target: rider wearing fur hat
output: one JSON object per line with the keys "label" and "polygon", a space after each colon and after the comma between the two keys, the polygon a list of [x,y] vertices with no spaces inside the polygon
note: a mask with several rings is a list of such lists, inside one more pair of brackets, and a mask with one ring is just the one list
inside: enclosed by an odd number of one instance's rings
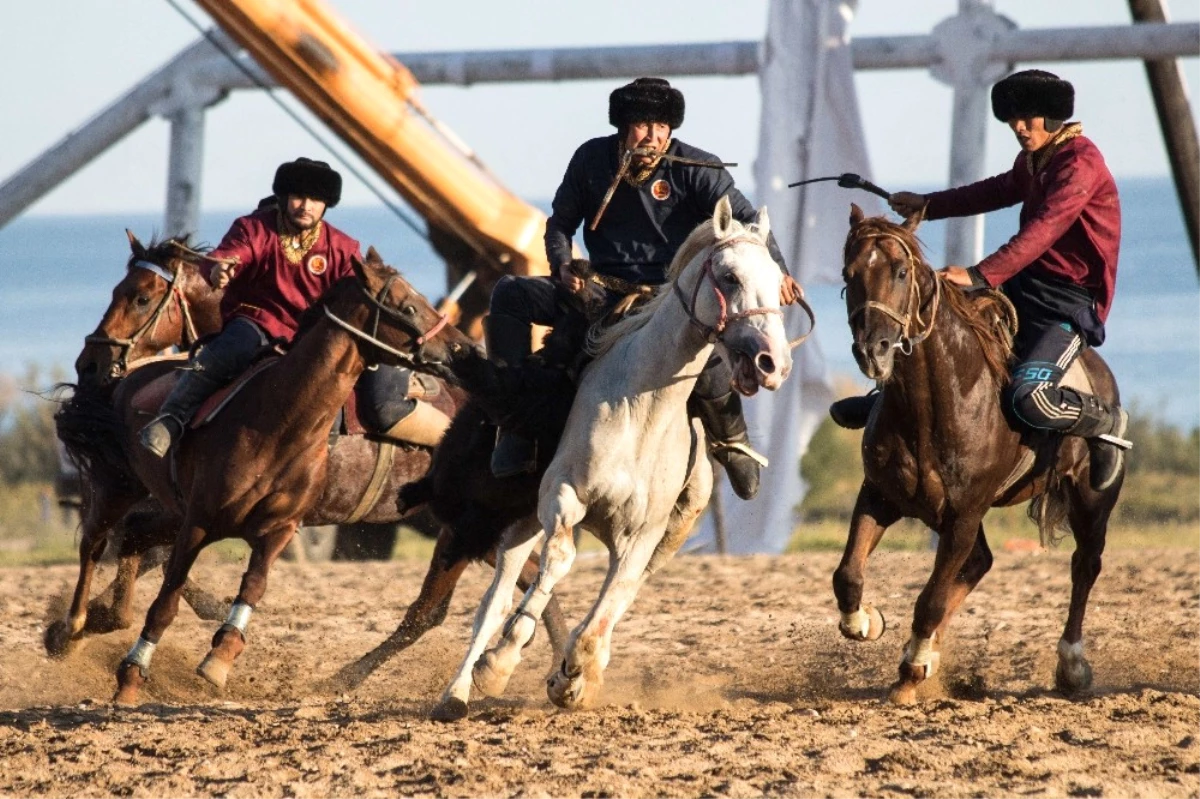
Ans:
{"label": "rider wearing fur hat", "polygon": [[[925,195],[902,191],[890,196],[891,209],[906,216],[923,212],[927,220],[974,215],[1022,203],[1019,231],[1007,243],[972,267],[946,266],[947,280],[966,288],[1000,288],[1014,302],[1019,322],[1010,381],[1002,393],[1003,409],[1014,424],[1079,436],[1088,440],[1091,464],[1090,481],[1096,491],[1109,487],[1121,472],[1128,413],[1092,395],[1059,386],[1063,376],[1084,346],[1099,346],[1105,339],[1104,325],[1113,301],[1121,229],[1120,206],[1116,185],[1097,146],[1083,135],[1080,122],[1067,122],[1075,110],[1072,84],[1047,71],[1029,69],[1006,77],[991,88],[993,114],[1012,129],[1021,148],[1010,171],[969,185]],[[836,402],[830,413],[842,426],[862,427],[876,395]]]}
{"label": "rider wearing fur hat", "polygon": [[[488,357],[511,365],[531,354],[531,324],[553,325],[559,314],[555,291],[581,292],[585,281],[572,269],[572,239],[581,223],[593,280],[605,289],[610,307],[626,294],[665,283],[666,270],[680,246],[696,226],[712,216],[718,199],[728,194],[737,220],[752,223],[756,211],[735,186],[732,177],[715,156],[672,137],[684,120],[684,95],[662,78],[640,78],[610,93],[609,120],[618,133],[586,141],[573,155],[553,201],[553,211],[546,225],[545,242],[551,277],[504,277],[494,286],[487,323]],[[731,370],[716,354],[699,379],[691,404],[708,432],[715,458],[725,466],[735,492],[749,499],[758,492],[760,457],[750,448],[739,395],[731,390]],[[534,443],[512,432],[500,430],[491,466],[498,477],[536,470]],[[785,275],[782,302],[793,303],[800,290],[787,274],[783,258],[772,237],[769,250]]]}
{"label": "rider wearing fur hat", "polygon": [[[226,288],[221,303],[223,330],[195,353],[160,409],[160,414],[141,431],[141,445],[160,458],[166,454],[204,400],[245,370],[267,343],[290,342],[297,330],[299,316],[339,279],[352,275],[351,258],[360,257],[360,243],[323,220],[326,210],[339,204],[343,179],[325,162],[302,158],[279,165],[272,184],[273,197],[260,203],[258,210],[235,221],[207,262],[205,276],[215,288]],[[375,410],[378,416],[408,416],[418,405],[401,391],[398,397],[385,399],[386,406],[360,402],[360,412]],[[366,372],[367,379],[388,383],[388,390],[407,385],[408,371],[380,369]],[[386,430],[397,422],[393,420],[364,420],[369,426]]]}

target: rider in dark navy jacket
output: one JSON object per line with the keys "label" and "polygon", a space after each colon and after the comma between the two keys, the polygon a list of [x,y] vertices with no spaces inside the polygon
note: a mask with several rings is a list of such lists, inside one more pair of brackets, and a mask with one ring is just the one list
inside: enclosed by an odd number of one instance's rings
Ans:
{"label": "rider in dark navy jacket", "polygon": [[[606,289],[610,305],[639,287],[662,285],[674,254],[697,225],[710,218],[720,197],[729,196],[734,217],[745,224],[754,221],[755,211],[716,156],[670,137],[684,121],[684,95],[661,78],[640,78],[610,94],[609,121],[619,132],[587,141],[574,153],[553,202],[553,212],[547,223],[545,239],[551,277],[502,277],[493,291],[487,329],[489,358],[506,363],[517,363],[530,353],[531,324],[553,325],[560,313],[556,290],[582,291],[584,281],[568,268],[572,260],[572,238],[581,224],[585,225],[583,236],[595,281]],[[761,457],[750,448],[739,395],[731,390],[731,370],[720,356],[714,355],[698,381],[691,405],[704,424],[715,457],[725,466],[737,494],[747,500],[757,494]],[[536,454],[531,441],[502,430],[491,463],[497,477],[535,470]],[[785,275],[781,303],[794,302],[800,289],[787,274],[783,258],[773,237],[768,248]],[[621,179],[616,180],[626,153],[635,150]],[[616,181],[616,187],[606,205],[604,199]]]}

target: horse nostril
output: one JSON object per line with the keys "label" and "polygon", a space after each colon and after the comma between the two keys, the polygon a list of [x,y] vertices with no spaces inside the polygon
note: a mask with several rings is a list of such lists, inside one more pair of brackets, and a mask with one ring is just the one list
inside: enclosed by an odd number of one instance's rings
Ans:
{"label": "horse nostril", "polygon": [[887,339],[881,339],[876,343],[875,348],[877,356],[881,357],[887,354],[887,353],[891,348],[891,342]]}
{"label": "horse nostril", "polygon": [[773,374],[775,370],[776,366],[774,359],[770,354],[764,352],[757,355],[754,361],[757,369],[764,374]]}

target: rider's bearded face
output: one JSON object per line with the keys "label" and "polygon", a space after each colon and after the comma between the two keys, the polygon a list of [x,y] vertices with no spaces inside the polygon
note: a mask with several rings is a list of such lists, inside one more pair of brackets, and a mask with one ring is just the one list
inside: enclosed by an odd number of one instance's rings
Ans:
{"label": "rider's bearded face", "polygon": [[1025,152],[1035,152],[1041,149],[1054,135],[1045,128],[1045,117],[1033,117],[1021,118],[1009,120],[1008,124],[1014,133],[1020,145]]}
{"label": "rider's bearded face", "polygon": [[[629,124],[626,130],[624,142],[626,149],[649,148],[659,152],[663,151],[670,137],[671,129],[663,122],[638,122]],[[653,160],[652,156],[645,155],[634,158],[633,163],[640,166],[646,166]]]}
{"label": "rider's bearded face", "polygon": [[285,212],[287,220],[290,226],[297,231],[306,231],[314,227],[321,219],[326,209],[326,203],[314,198],[288,194],[285,203]]}

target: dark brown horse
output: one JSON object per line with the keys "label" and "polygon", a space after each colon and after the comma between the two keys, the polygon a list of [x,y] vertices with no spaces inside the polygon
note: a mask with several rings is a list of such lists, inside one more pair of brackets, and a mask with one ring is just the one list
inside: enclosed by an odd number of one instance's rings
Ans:
{"label": "dark brown horse", "polygon": [[[81,409],[68,402],[60,416],[60,434],[81,461],[94,486],[92,519],[114,518],[149,490],[168,508],[186,519],[169,565],[167,580],[149,615],[144,638],[131,653],[136,665],[121,668],[121,701],[135,699],[149,647],[173,617],[185,574],[202,546],[224,537],[245,537],[252,545],[251,563],[235,606],[201,672],[217,685],[223,683],[233,658],[244,644],[245,618],[265,588],[266,571],[301,520],[317,525],[339,521],[352,511],[368,478],[375,445],[359,437],[341,437],[327,455],[328,428],[367,359],[385,362],[410,361],[409,365],[436,373],[450,351],[471,346],[462,334],[441,325],[437,313],[394,272],[381,264],[372,250],[358,280],[343,281],[327,296],[324,312],[281,362],[258,377],[230,402],[216,422],[191,432],[179,448],[177,467],[178,489],[171,480],[171,464],[146,456],[135,444],[137,432],[149,417],[135,409],[132,396],[171,367],[156,363],[130,373],[117,387],[107,416],[94,404]],[[470,559],[488,557],[496,542],[440,542],[438,551],[452,550],[453,559],[436,559],[419,600],[407,615],[415,618],[413,640],[443,617],[459,573]],[[397,458],[381,501],[365,518],[374,521],[398,519],[404,511],[394,500],[398,487],[422,475],[429,465],[430,451],[415,447],[407,458]],[[372,322],[378,324],[378,340],[367,340],[359,331]],[[450,388],[444,393],[460,402],[462,394]],[[437,326],[442,328],[427,340],[423,334]],[[92,537],[85,521],[84,538]]]}
{"label": "dark brown horse", "polygon": [[[1082,626],[1088,595],[1100,571],[1108,520],[1118,497],[1122,478],[1102,493],[1090,489],[1088,451],[1083,439],[1067,436],[1034,436],[1013,430],[1002,413],[999,392],[1006,379],[1011,345],[1011,305],[993,293],[976,300],[946,282],[925,262],[914,234],[917,216],[900,226],[881,217],[865,218],[858,206],[852,206],[843,273],[854,354],[864,375],[885,385],[862,438],[864,481],[855,504],[846,549],[833,579],[843,635],[854,640],[875,640],[885,631],[881,613],[862,602],[865,562],[887,528],[901,518],[917,518],[939,535],[932,575],[916,601],[911,633],[889,698],[895,703],[914,703],[918,685],[937,671],[940,646],[953,613],[993,564],[981,521],[989,508],[1034,500],[1030,508],[1045,541],[1064,516],[1075,539],[1070,610],[1058,649],[1057,688],[1069,694],[1091,686],[1091,668],[1083,655]],[[1116,383],[1102,359],[1089,348],[1079,357],[1094,394],[1116,403]]]}
{"label": "dark brown horse", "polygon": [[[135,369],[153,362],[169,347],[188,347],[201,337],[221,330],[219,304],[224,292],[212,289],[196,267],[204,255],[189,248],[186,239],[169,239],[148,249],[128,230],[131,252],[125,275],[112,291],[112,299],[95,331],[85,338],[85,345],[76,361],[77,384],[78,404],[109,403],[115,383]],[[43,640],[50,655],[63,656],[82,636],[127,628],[132,625],[132,588],[137,577],[165,561],[168,553],[153,548],[173,543],[181,519],[148,497],[122,519],[110,521],[89,517],[106,504],[91,497],[92,484],[85,479],[80,487],[84,500],[79,576],[67,615],[48,626]],[[117,577],[99,597],[89,602],[90,588],[95,566],[107,547],[110,529],[120,529]],[[220,619],[229,608],[188,581],[183,596],[203,619]]]}

